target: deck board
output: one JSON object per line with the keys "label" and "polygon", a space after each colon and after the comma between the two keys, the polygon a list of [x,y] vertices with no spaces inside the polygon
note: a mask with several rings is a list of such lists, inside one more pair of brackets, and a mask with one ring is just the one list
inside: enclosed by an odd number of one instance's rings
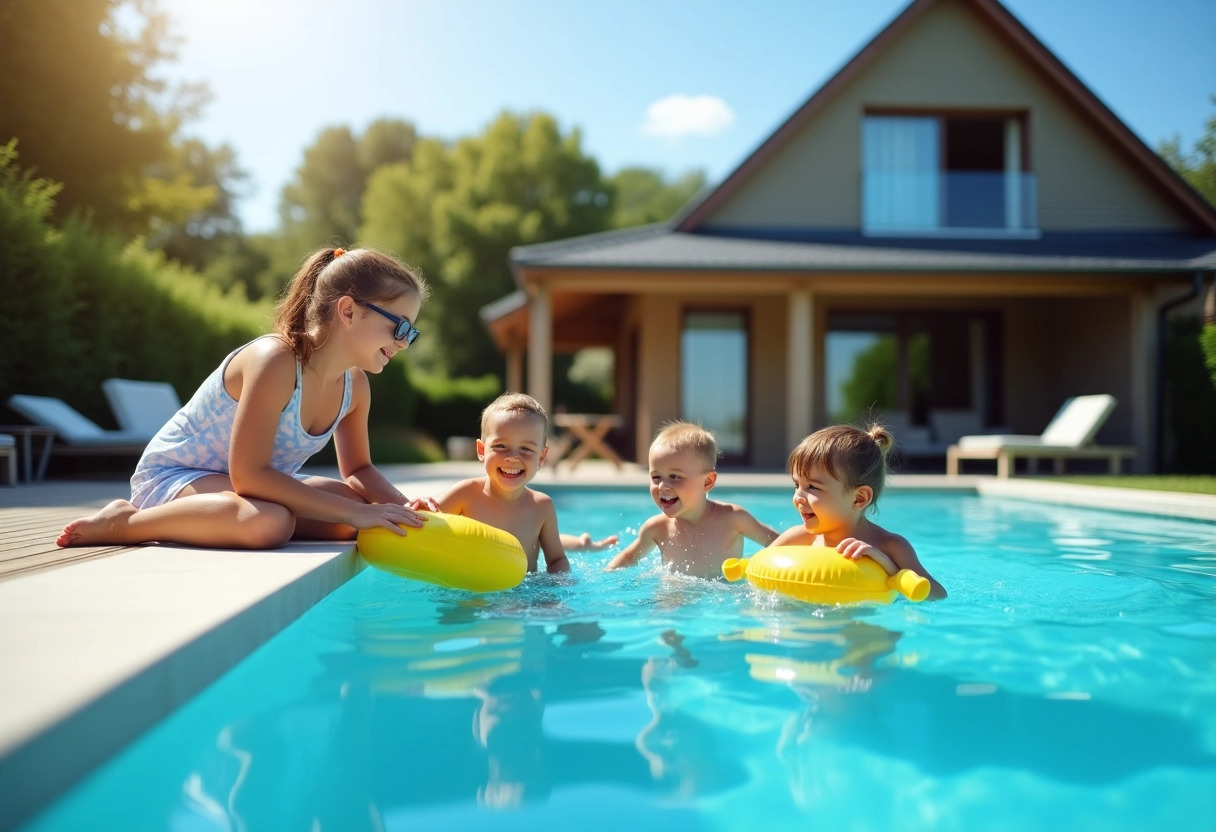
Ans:
{"label": "deck board", "polygon": [[[68,522],[94,512],[113,497],[123,496],[124,484],[115,484],[113,488],[95,488],[86,487],[61,489],[53,501],[56,505],[29,505],[27,499],[4,499],[8,494],[0,498],[0,581],[37,571],[69,565],[126,551],[134,547],[113,545],[61,548],[55,544],[55,539]],[[42,489],[20,488],[23,497],[45,498],[51,495]]]}

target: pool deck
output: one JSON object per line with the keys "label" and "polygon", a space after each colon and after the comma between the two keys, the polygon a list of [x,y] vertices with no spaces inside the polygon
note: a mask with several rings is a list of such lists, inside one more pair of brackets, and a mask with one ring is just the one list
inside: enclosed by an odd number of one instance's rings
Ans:
{"label": "pool deck", "polygon": [[[100,482],[44,482],[0,488],[0,738],[0,830],[13,827],[203,688],[364,567],[350,544],[301,542],[273,551],[240,552],[167,546],[57,548],[53,539],[64,524],[129,493],[125,479]],[[1216,496],[1070,485],[1042,479],[972,476],[896,475],[889,490],[949,490],[1216,521]],[[409,496],[436,494],[458,479],[481,473],[479,462],[457,462],[415,466],[385,466],[386,473]],[[594,459],[572,472],[543,470],[534,483],[645,489],[645,471],[634,465],[620,470]],[[723,472],[719,487],[790,487],[786,473]]]}

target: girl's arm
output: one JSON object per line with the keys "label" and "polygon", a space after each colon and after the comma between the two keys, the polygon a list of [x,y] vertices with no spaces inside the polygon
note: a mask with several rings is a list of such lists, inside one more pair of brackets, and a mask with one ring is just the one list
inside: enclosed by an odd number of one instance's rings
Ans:
{"label": "girl's arm", "polygon": [[570,565],[562,545],[561,536],[558,527],[555,504],[546,496],[541,502],[541,508],[545,514],[540,533],[540,545],[546,559],[546,571],[550,573],[570,572]]}
{"label": "girl's arm", "polygon": [[279,416],[291,397],[295,383],[295,355],[278,339],[263,339],[242,350],[229,365],[229,373],[225,373],[225,388],[238,400],[229,450],[229,477],[236,493],[244,497],[264,500],[282,505],[297,515],[326,522],[346,524],[360,529],[380,526],[401,534],[398,524],[419,527],[423,521],[416,513],[398,504],[374,505],[362,503],[309,486],[271,466]]}
{"label": "girl's arm", "polygon": [[633,566],[643,557],[655,548],[656,544],[654,536],[652,522],[649,520],[643,524],[636,539],[612,559],[605,568],[606,571]]}
{"label": "girl's arm", "polygon": [[869,557],[880,565],[888,575],[893,575],[902,569],[908,569],[927,579],[931,585],[927,600],[937,600],[947,597],[947,593],[943,586],[923,567],[910,543],[900,535],[888,534],[882,541],[883,550],[855,538],[846,538],[837,546],[837,550],[852,560],[864,556]]}
{"label": "girl's arm", "polygon": [[344,481],[357,493],[370,503],[408,505],[414,508],[436,509],[433,501],[419,500],[412,501],[400,492],[371,461],[368,431],[368,419],[371,398],[370,387],[366,374],[356,367],[352,372],[352,401],[350,409],[335,429],[334,438],[339,470]]}

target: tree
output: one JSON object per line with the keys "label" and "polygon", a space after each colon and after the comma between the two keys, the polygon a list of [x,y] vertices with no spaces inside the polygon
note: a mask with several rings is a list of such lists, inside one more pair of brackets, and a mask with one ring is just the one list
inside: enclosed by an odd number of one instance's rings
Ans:
{"label": "tree", "polygon": [[284,232],[303,251],[327,244],[349,245],[356,242],[362,221],[362,200],[368,178],[379,168],[410,160],[417,139],[414,127],[409,123],[397,120],[382,119],[375,122],[359,138],[346,126],[327,127],[305,151],[303,162],[281,194],[279,210]]}
{"label": "tree", "polygon": [[163,172],[162,180],[183,183],[200,196],[193,202],[183,199],[177,200],[178,207],[189,208],[173,215],[164,210],[148,212],[148,244],[160,248],[170,257],[201,272],[222,250],[231,249],[231,241],[242,234],[241,224],[236,212],[236,204],[242,193],[240,184],[248,180],[247,173],[238,166],[235,151],[227,144],[212,148],[196,138],[186,138],[173,145],[170,160],[160,168]]}
{"label": "tree", "polygon": [[[1216,207],[1216,114],[1207,121],[1205,134],[1195,144],[1190,154],[1183,154],[1178,137],[1161,143],[1159,153],[1168,164],[1176,171],[1202,196],[1212,205]],[[1216,95],[1212,95],[1211,102],[1216,106]]]}
{"label": "tree", "polygon": [[[154,76],[156,67],[174,56],[168,18],[147,0],[0,0],[0,31],[4,31],[4,48],[0,50],[0,143],[16,137],[24,166],[64,185],[55,209],[59,218],[79,209],[90,213],[99,224],[128,233],[147,231],[154,217],[169,225],[183,223],[213,200],[216,192],[191,181],[174,162],[173,141],[182,124],[195,115],[206,98],[205,86],[185,84],[172,86]],[[135,23],[133,33],[118,20]]]}
{"label": "tree", "polygon": [[661,171],[639,167],[629,167],[620,170],[610,178],[610,183],[615,195],[612,223],[613,228],[623,228],[669,220],[706,186],[705,172],[698,170],[690,171],[670,182],[666,181]]}
{"label": "tree", "polygon": [[449,147],[434,141],[419,142],[411,163],[384,167],[372,177],[363,206],[364,220],[360,240],[390,250],[421,268],[438,290],[423,312],[437,348],[430,356],[436,368],[453,375],[502,374],[502,360],[477,314],[482,306],[515,290],[508,259],[511,247],[591,233],[607,229],[612,207],[611,194],[594,160],[583,152],[578,130],[562,133],[553,117],[541,113],[523,117],[506,112],[489,125],[482,135],[464,139]]}

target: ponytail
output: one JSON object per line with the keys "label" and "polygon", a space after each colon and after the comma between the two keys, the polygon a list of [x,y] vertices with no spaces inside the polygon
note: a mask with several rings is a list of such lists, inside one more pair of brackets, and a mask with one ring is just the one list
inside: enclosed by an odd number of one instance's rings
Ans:
{"label": "ponytail", "polygon": [[350,296],[358,302],[386,301],[410,293],[425,301],[430,289],[422,278],[391,256],[367,249],[346,250],[339,248],[325,248],[317,251],[308,258],[293,277],[275,311],[273,323],[275,332],[283,338],[300,361],[307,362],[319,345],[326,341],[326,331],[334,305],[342,296]]}

